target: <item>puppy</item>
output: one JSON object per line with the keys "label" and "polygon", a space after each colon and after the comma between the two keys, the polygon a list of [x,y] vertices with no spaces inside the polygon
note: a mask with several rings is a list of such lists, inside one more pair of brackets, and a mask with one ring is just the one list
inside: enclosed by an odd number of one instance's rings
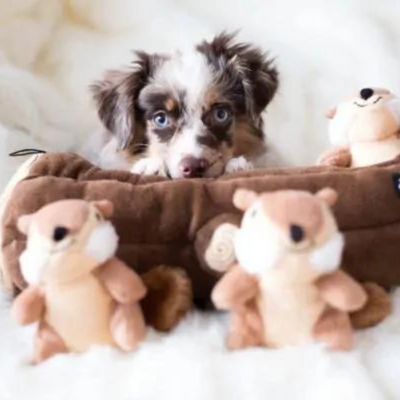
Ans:
{"label": "puppy", "polygon": [[171,178],[216,177],[220,174],[255,168],[266,151],[261,114],[273,97],[278,87],[278,72],[263,52],[249,44],[236,43],[234,35],[223,33],[210,42],[204,41],[189,52],[179,52],[171,55],[136,52],[136,59],[127,70],[108,71],[103,80],[95,83],[91,87],[100,118],[107,131],[107,141],[99,156],[99,165],[105,168],[123,168],[139,174],[153,174],[167,176]]}

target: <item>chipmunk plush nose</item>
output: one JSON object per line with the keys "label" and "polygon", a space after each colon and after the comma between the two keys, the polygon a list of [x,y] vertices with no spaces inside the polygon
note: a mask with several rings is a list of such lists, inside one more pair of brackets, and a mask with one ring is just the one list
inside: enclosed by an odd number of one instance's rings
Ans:
{"label": "chipmunk plush nose", "polygon": [[364,88],[360,91],[360,95],[363,100],[367,100],[371,97],[373,96],[374,92],[371,88]]}
{"label": "chipmunk plush nose", "polygon": [[183,175],[183,177],[187,178],[202,177],[208,168],[209,166],[209,162],[205,159],[200,159],[193,157],[186,157],[181,161],[180,166],[181,171]]}

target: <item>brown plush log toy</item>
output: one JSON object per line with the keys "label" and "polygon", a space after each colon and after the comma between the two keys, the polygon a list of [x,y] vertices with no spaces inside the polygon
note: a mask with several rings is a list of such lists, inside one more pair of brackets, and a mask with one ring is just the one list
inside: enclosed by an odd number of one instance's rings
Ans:
{"label": "brown plush log toy", "polygon": [[[106,198],[115,204],[115,213],[112,219],[120,239],[117,256],[140,273],[144,273],[155,267],[165,264],[183,268],[191,279],[196,303],[204,305],[210,304],[210,294],[220,275],[209,268],[204,257],[214,230],[225,221],[239,225],[242,213],[231,203],[236,188],[245,188],[259,192],[287,189],[300,189],[314,193],[326,186],[334,188],[339,193],[339,200],[333,209],[340,231],[345,234],[344,269],[358,281],[363,282],[369,296],[366,308],[352,317],[356,327],[369,326],[381,320],[390,310],[389,297],[378,285],[388,288],[400,284],[400,251],[399,242],[400,234],[399,159],[384,164],[360,169],[324,167],[295,168],[276,170],[262,170],[223,176],[217,179],[169,180],[158,177],[144,177],[121,171],[103,171],[78,156],[69,154],[46,154],[27,161],[9,185],[1,202],[1,262],[5,284],[11,290],[18,293],[26,284],[21,274],[18,259],[26,244],[26,238],[17,230],[17,220],[22,215],[35,212],[44,205],[62,199],[81,199],[93,201]],[[150,292],[156,293],[148,303],[146,318],[157,318],[159,303],[168,304],[163,300],[164,290],[156,290],[158,282],[148,283]],[[174,289],[174,282],[170,282],[169,290]]]}

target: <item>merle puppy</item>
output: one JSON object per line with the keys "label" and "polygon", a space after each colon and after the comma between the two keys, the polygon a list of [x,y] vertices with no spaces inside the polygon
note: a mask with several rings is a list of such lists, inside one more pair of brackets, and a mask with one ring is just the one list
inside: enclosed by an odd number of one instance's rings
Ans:
{"label": "merle puppy", "polygon": [[266,151],[261,114],[273,97],[278,87],[278,74],[272,62],[263,51],[249,44],[236,42],[234,35],[223,33],[210,42],[204,41],[189,52],[179,52],[172,54],[149,54],[137,51],[135,61],[125,70],[108,71],[103,79],[91,86],[98,109],[98,114],[106,129],[107,140],[100,154],[99,164],[106,168],[124,168],[140,174],[157,174],[172,178],[217,177],[224,173],[251,169],[259,165]]}

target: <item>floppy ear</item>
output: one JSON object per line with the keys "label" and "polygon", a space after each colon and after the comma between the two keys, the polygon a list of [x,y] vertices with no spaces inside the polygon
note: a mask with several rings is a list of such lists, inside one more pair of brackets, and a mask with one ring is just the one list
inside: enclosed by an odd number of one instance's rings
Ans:
{"label": "floppy ear", "polygon": [[103,217],[108,219],[108,218],[112,217],[112,216],[114,212],[114,206],[112,202],[108,200],[101,200],[99,201],[95,201],[91,203],[100,211],[100,212],[103,216]]}
{"label": "floppy ear", "polygon": [[20,232],[26,235],[28,234],[29,228],[31,223],[33,219],[34,214],[30,214],[26,215],[20,216],[17,222],[17,227]]}
{"label": "floppy ear", "polygon": [[322,200],[330,206],[333,206],[336,202],[338,198],[338,196],[337,191],[331,188],[327,187],[322,189],[316,193],[316,196]]}
{"label": "floppy ear", "polygon": [[105,73],[103,80],[98,81],[90,86],[98,111],[98,115],[103,124],[117,139],[119,149],[122,150],[126,149],[138,133],[139,128],[138,123],[141,117],[138,113],[137,106],[137,99],[140,92],[147,83],[149,78],[152,73],[157,56],[149,55],[143,52],[136,52],[136,59],[130,68],[125,70],[110,70]]}
{"label": "floppy ear", "polygon": [[225,32],[215,37],[211,42],[204,42],[197,47],[199,51],[203,53],[214,67],[221,72],[226,72],[223,76],[236,77],[244,92],[245,98],[245,105],[251,116],[258,120],[261,113],[272,99],[276,92],[278,87],[278,73],[267,53],[263,52],[258,48],[246,43],[235,43],[235,33],[229,34]]}
{"label": "floppy ear", "polygon": [[326,118],[331,119],[333,119],[337,111],[337,107],[331,107],[333,108],[329,108],[325,113]]}
{"label": "floppy ear", "polygon": [[257,193],[253,191],[246,189],[237,189],[235,193],[234,192],[233,201],[234,205],[239,209],[243,211],[245,211],[255,202],[258,197]]}

